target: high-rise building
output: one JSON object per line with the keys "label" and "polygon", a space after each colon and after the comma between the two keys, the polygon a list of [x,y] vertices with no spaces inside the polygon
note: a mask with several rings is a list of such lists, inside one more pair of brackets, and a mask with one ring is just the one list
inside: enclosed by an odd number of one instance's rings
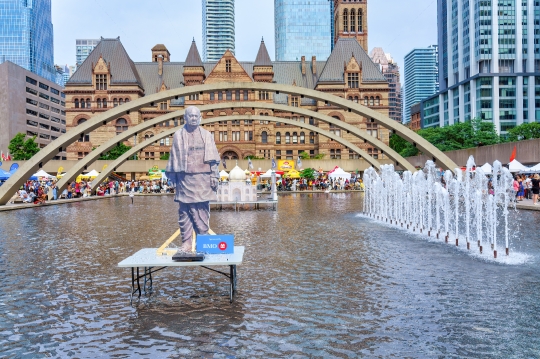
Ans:
{"label": "high-rise building", "polygon": [[326,60],[330,54],[332,49],[332,13],[333,1],[325,0],[274,0],[274,6],[275,28],[275,49],[276,61],[296,61],[300,60],[302,56],[315,56],[317,59]]}
{"label": "high-rise building", "polygon": [[333,41],[335,45],[339,38],[355,38],[367,53],[368,49],[368,31],[367,4],[368,0],[357,0],[353,1],[349,0],[333,0],[334,14],[333,20],[334,24],[333,29]]}
{"label": "high-rise building", "polygon": [[[44,148],[49,143],[66,132],[65,96],[62,88],[54,82],[41,77],[9,61],[0,64],[0,115],[0,149],[3,153],[7,153],[10,140],[18,133],[22,133],[29,137],[33,137],[40,148]],[[54,159],[66,159],[66,154],[63,150]]]}
{"label": "high-rise building", "polygon": [[100,40],[101,39],[76,39],[76,67],[79,67],[84,61],[95,47],[96,47]]}
{"label": "high-rise building", "polygon": [[234,55],[235,51],[235,13],[234,0],[202,0],[203,34],[202,33],[203,43],[203,61],[218,61],[222,56],[225,51],[230,50]]}
{"label": "high-rise building", "polygon": [[53,25],[51,19],[51,0],[30,1],[16,0],[1,0],[0,5],[0,63],[10,61],[50,81],[56,81],[56,70],[54,66],[53,48]]}
{"label": "high-rise building", "polygon": [[438,49],[437,45],[432,45],[426,48],[422,48],[414,49],[405,56],[404,63],[405,68],[404,72],[405,80],[405,94],[403,100],[404,104],[403,113],[403,123],[408,123],[410,120],[410,110],[411,106],[431,96],[437,92],[439,88],[438,79]]}
{"label": "high-rise building", "polygon": [[385,53],[382,48],[378,47],[371,50],[370,56],[374,63],[378,65],[381,71],[389,83],[389,100],[388,104],[389,108],[389,117],[397,121],[402,122],[402,92],[401,88],[399,67],[389,53]]}
{"label": "high-rise building", "polygon": [[493,122],[496,130],[503,135],[510,129],[524,122],[540,121],[540,0],[515,0],[493,1],[467,0],[438,0],[438,32],[440,72],[440,92],[422,102],[422,127],[443,126],[466,121],[475,118]]}

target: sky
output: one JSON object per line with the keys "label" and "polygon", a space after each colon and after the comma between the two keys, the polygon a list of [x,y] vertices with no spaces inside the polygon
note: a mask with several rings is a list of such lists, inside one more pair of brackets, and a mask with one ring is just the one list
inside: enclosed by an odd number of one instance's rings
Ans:
{"label": "sky", "polygon": [[[75,39],[84,39],[115,38],[119,36],[123,44],[133,61],[151,61],[151,48],[158,43],[164,43],[171,54],[171,61],[185,61],[193,37],[202,56],[202,0],[52,0],[52,17],[54,29],[55,63],[59,65],[75,65]],[[368,0],[369,52],[374,47],[382,47],[386,53],[390,53],[400,67],[403,81],[403,59],[413,48],[422,48],[437,43],[437,0]],[[235,0],[236,44],[236,58],[241,61],[254,61],[257,53],[260,42],[263,37],[271,58],[275,59],[274,32],[274,0]],[[311,58],[311,54],[306,54],[306,58]]]}

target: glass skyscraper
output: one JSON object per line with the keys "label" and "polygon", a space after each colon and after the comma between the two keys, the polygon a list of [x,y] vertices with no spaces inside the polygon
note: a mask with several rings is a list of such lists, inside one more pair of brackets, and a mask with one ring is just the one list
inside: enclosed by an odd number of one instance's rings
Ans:
{"label": "glass skyscraper", "polygon": [[76,66],[79,67],[97,45],[99,43],[100,39],[76,39]]}
{"label": "glass skyscraper", "polygon": [[435,44],[426,48],[422,48],[414,49],[405,56],[404,63],[405,87],[405,94],[403,100],[404,104],[403,115],[403,123],[408,123],[411,119],[411,106],[431,96],[437,92],[439,88],[438,79],[438,49]]}
{"label": "glass skyscraper", "polygon": [[510,129],[520,124],[528,122],[540,122],[540,0],[438,0],[438,24],[439,60],[442,68],[439,75],[440,93],[424,101],[422,108],[422,127],[443,126],[478,118],[494,123],[496,131],[504,135]]}
{"label": "glass skyscraper", "polygon": [[235,51],[235,21],[234,0],[202,0],[203,28],[203,61],[217,61],[222,57],[226,50],[230,50],[234,55]]}
{"label": "glass skyscraper", "polygon": [[53,27],[51,19],[51,0],[0,0],[0,62],[10,61],[44,78],[54,82],[56,78],[56,70],[54,66]]}
{"label": "glass skyscraper", "polygon": [[326,60],[330,54],[332,49],[333,33],[333,1],[325,0],[274,0],[275,11],[275,47],[276,61],[293,61],[300,60],[302,56],[316,56],[318,60]]}

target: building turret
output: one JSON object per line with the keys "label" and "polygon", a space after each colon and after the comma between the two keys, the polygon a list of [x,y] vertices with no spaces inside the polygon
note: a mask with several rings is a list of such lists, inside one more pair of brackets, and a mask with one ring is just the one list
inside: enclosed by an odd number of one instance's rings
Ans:
{"label": "building turret", "polygon": [[272,83],[274,75],[272,62],[270,58],[263,39],[262,39],[256,59],[254,64],[253,73],[253,80],[256,82],[265,82]]}

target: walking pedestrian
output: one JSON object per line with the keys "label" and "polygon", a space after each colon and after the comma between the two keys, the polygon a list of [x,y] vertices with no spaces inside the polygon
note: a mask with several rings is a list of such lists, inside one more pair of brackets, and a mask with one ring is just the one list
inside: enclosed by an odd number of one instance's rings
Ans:
{"label": "walking pedestrian", "polygon": [[533,205],[538,205],[538,197],[540,190],[540,175],[538,174],[534,174],[532,181]]}

